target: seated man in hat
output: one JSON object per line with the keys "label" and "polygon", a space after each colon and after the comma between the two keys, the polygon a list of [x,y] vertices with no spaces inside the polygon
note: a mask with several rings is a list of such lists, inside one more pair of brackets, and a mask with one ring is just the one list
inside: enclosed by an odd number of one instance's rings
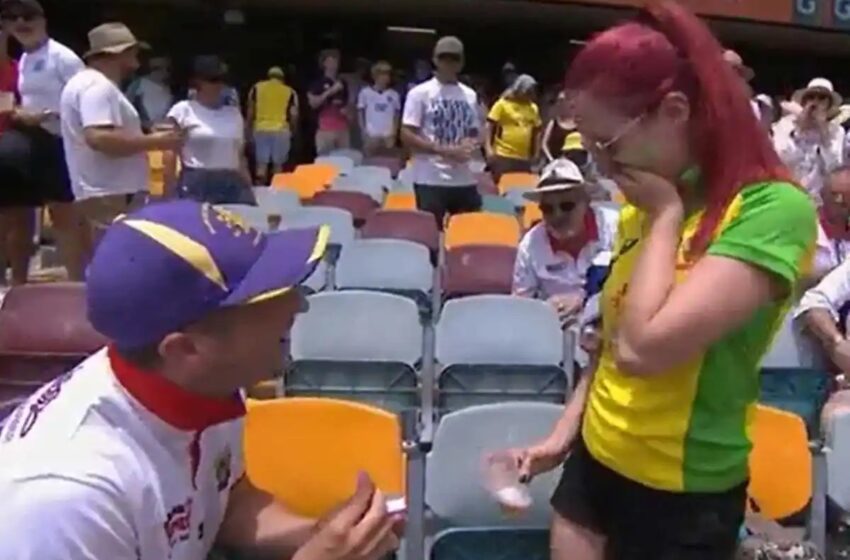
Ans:
{"label": "seated man in hat", "polygon": [[285,346],[296,315],[307,309],[299,284],[309,276],[322,257],[329,234],[328,228],[295,230],[269,236],[247,227],[234,215],[189,200],[148,206],[119,220],[106,232],[89,268],[87,282],[88,315],[93,326],[111,341],[108,346],[41,389],[9,416],[0,436],[0,492],[4,522],[0,524],[0,558],[7,560],[204,560],[215,544],[258,558],[313,560],[379,559],[398,547],[394,520],[387,512],[384,498],[367,477],[361,477],[352,498],[319,524],[293,515],[246,479],[242,446],[244,406],[239,389],[267,378],[284,367]]}
{"label": "seated man in hat", "polygon": [[575,320],[581,313],[584,307],[600,290],[610,264],[612,247],[618,216],[616,210],[591,204],[585,181],[575,162],[563,158],[554,161],[545,168],[536,189],[525,193],[526,198],[539,204],[543,220],[528,231],[520,242],[514,271],[513,294],[546,300],[554,307],[565,324]]}

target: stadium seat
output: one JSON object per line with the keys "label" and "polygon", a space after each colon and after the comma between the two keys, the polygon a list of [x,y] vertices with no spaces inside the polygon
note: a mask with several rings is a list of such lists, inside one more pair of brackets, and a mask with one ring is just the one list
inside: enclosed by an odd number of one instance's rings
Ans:
{"label": "stadium seat", "polygon": [[522,220],[524,229],[528,230],[538,223],[543,220],[543,216],[538,204],[531,202],[526,202],[523,208]]}
{"label": "stadium seat", "polygon": [[812,498],[812,458],[809,448],[805,425],[799,416],[772,407],[757,405],[754,411],[750,434],[753,444],[749,460],[750,482],[748,492],[751,504],[755,504],[756,510],[769,519],[780,520],[801,512]]}
{"label": "stadium seat", "polygon": [[385,187],[383,183],[376,179],[361,175],[349,175],[338,177],[331,183],[330,191],[349,192],[355,192],[365,194],[372,198],[378,204],[382,203],[385,196],[386,190],[390,188],[392,181]]}
{"label": "stadium seat", "polygon": [[340,157],[345,157],[351,160],[355,166],[360,165],[363,161],[363,153],[358,150],[349,148],[339,148],[341,149],[336,149],[330,152],[329,156]]}
{"label": "stadium seat", "polygon": [[239,217],[249,226],[260,231],[266,232],[270,231],[269,212],[266,210],[257,206],[242,204],[222,204],[215,207],[229,212]]}
{"label": "stadium seat", "polygon": [[50,283],[46,284],[34,284],[11,288],[6,294],[0,306],[0,408],[10,413],[13,405],[26,397],[46,382],[68,371],[89,355],[105,345],[107,341],[91,327],[86,316],[85,285],[74,283]]}
{"label": "stadium seat", "polygon": [[301,201],[311,199],[317,192],[321,192],[327,188],[328,184],[323,177],[310,174],[298,175],[294,173],[284,173],[275,175],[272,181],[272,189],[295,192]]}
{"label": "stadium seat", "polygon": [[416,367],[422,356],[423,332],[418,309],[414,302],[404,297],[385,293],[353,290],[321,293],[309,297],[310,310],[296,319],[292,332],[291,354],[293,359],[285,380],[285,394],[296,396],[326,396],[364,401],[395,411],[416,408],[418,404]]}
{"label": "stadium seat", "polygon": [[494,195],[500,195],[499,191],[493,180],[492,175],[488,172],[482,172],[477,175],[476,184],[477,182],[478,191],[483,195],[487,194]]}
{"label": "stadium seat", "polygon": [[830,425],[826,427],[826,447],[832,451],[826,455],[827,469],[827,485],[829,498],[845,512],[850,512],[850,477],[847,476],[850,469],[850,414],[844,411],[837,411],[830,420]]}
{"label": "stadium seat", "polygon": [[388,190],[392,187],[393,179],[390,170],[384,167],[376,166],[370,166],[362,165],[352,169],[349,174],[352,178],[356,178],[370,184],[374,184]]}
{"label": "stadium seat", "polygon": [[377,202],[368,195],[361,192],[354,192],[329,190],[316,193],[313,198],[305,202],[305,206],[336,208],[350,213],[354,222],[354,227],[360,227],[379,206]]}
{"label": "stadium seat", "polygon": [[317,266],[312,275],[306,279],[302,285],[303,288],[306,288],[306,292],[310,294],[322,291],[328,287],[328,266],[326,261],[322,260]]}
{"label": "stadium seat", "polygon": [[270,187],[282,189],[291,183],[295,173],[289,172],[281,172],[273,175]]}
{"label": "stadium seat", "polygon": [[495,558],[502,560],[550,560],[550,537],[548,529],[482,527],[478,528],[447,529],[436,535],[430,549],[429,560],[487,560]]}
{"label": "stadium seat", "polygon": [[430,310],[430,295],[433,288],[434,272],[431,263],[428,249],[417,243],[404,240],[386,239],[362,239],[351,242],[342,254],[336,268],[336,286],[340,289],[359,289],[378,290],[413,298],[422,309]]}
{"label": "stadium seat", "polygon": [[389,170],[392,177],[397,177],[403,166],[403,162],[401,158],[393,156],[370,156],[364,158],[362,164],[365,165],[379,167],[383,167]]}
{"label": "stadium seat", "polygon": [[482,196],[482,204],[481,211],[499,214],[504,214],[512,217],[516,217],[517,213],[516,209],[512,201],[500,196],[486,194]]}
{"label": "stadium seat", "polygon": [[397,417],[391,413],[358,403],[328,399],[301,398],[248,401],[245,425],[244,449],[247,475],[255,486],[272,494],[296,514],[319,519],[352,495],[359,472],[367,472],[386,496],[399,496],[405,493],[405,463],[401,443],[401,428]]}
{"label": "stadium seat", "polygon": [[162,197],[164,194],[164,154],[162,150],[148,151],[147,153],[149,172],[149,192],[152,197]]}
{"label": "stadium seat", "polygon": [[454,215],[449,218],[445,234],[445,245],[447,250],[464,245],[479,245],[483,244],[502,245],[516,248],[520,239],[520,230],[518,221],[514,217],[486,212],[474,212]]}
{"label": "stadium seat", "polygon": [[533,173],[515,172],[503,173],[497,185],[499,194],[504,194],[511,190],[529,190],[534,188],[537,184],[539,180],[539,176]]}
{"label": "stadium seat", "polygon": [[273,189],[266,187],[254,187],[253,192],[258,206],[270,215],[282,216],[283,214],[297,209],[301,207],[301,203],[298,195],[294,191]]}
{"label": "stadium seat", "polygon": [[422,244],[435,254],[439,249],[439,231],[433,214],[421,211],[379,210],[373,213],[361,230],[362,238],[379,238],[402,239]]}
{"label": "stadium seat", "polygon": [[388,210],[417,210],[415,193],[411,192],[390,192],[385,197],[383,205],[383,209]]}
{"label": "stadium seat", "polygon": [[513,272],[517,250],[511,247],[496,245],[465,245],[446,251],[443,289],[446,299],[457,297],[486,294],[511,294],[512,288]]}
{"label": "stadium seat", "polygon": [[335,155],[328,155],[326,156],[322,156],[315,158],[314,163],[317,164],[324,164],[333,166],[337,169],[339,174],[344,175],[350,172],[356,164],[351,158],[345,156]]}
{"label": "stadium seat", "polygon": [[330,226],[331,230],[329,243],[342,247],[354,239],[355,232],[351,213],[338,208],[319,206],[308,206],[286,213],[282,216],[281,229],[289,229],[313,227],[324,225]]}
{"label": "stadium seat", "polygon": [[468,408],[448,414],[442,418],[435,431],[431,450],[426,459],[426,504],[441,523],[453,527],[520,527],[547,528],[551,518],[549,499],[559,478],[559,472],[551,472],[534,479],[530,486],[533,503],[530,511],[520,518],[505,516],[496,501],[486,490],[483,483],[486,457],[491,453],[534,444],[548,436],[563,413],[563,407],[550,403],[505,402]]}
{"label": "stadium seat", "polygon": [[439,364],[437,408],[442,411],[457,410],[467,406],[497,402],[525,400],[543,402],[562,403],[573,385],[571,377],[572,367],[571,345],[565,344],[565,337],[555,311],[544,302],[527,298],[502,295],[483,295],[451,300],[445,304],[436,327],[436,359]]}
{"label": "stadium seat", "polygon": [[302,164],[297,166],[293,173],[293,177],[308,178],[318,183],[321,183],[324,187],[328,187],[335,178],[340,174],[340,170],[336,165],[328,163],[314,163],[312,164]]}

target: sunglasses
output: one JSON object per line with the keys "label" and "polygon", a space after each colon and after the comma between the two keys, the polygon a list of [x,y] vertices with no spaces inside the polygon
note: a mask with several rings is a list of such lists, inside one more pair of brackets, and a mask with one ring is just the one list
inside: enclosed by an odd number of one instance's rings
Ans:
{"label": "sunglasses", "polygon": [[599,141],[593,141],[592,146],[598,153],[602,153],[610,156],[610,149],[636,127],[645,117],[647,113],[643,113],[627,122],[608,140],[603,142]]}
{"label": "sunglasses", "polygon": [[573,201],[564,201],[555,204],[547,203],[540,203],[539,207],[543,215],[549,215],[553,214],[556,208],[563,214],[568,213],[575,209],[577,203]]}
{"label": "sunglasses", "polygon": [[831,102],[832,97],[826,94],[822,93],[812,93],[807,95],[803,99],[803,103],[807,103],[812,101],[817,102],[824,101]]}
{"label": "sunglasses", "polygon": [[42,16],[37,13],[33,12],[23,13],[15,12],[17,13],[8,13],[0,15],[0,19],[6,22],[14,22],[18,21],[31,22],[36,20]]}
{"label": "sunglasses", "polygon": [[452,62],[462,62],[462,56],[458,54],[445,53],[447,54],[442,54],[437,57],[439,61],[440,60]]}

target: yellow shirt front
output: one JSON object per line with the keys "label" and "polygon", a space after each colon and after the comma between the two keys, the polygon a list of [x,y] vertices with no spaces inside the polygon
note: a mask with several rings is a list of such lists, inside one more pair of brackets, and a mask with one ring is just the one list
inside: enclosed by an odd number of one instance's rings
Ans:
{"label": "yellow shirt front", "polygon": [[289,108],[294,93],[291,87],[276,79],[269,79],[258,83],[254,86],[255,107],[254,130],[264,132],[277,132],[289,130]]}
{"label": "yellow shirt front", "polygon": [[532,139],[535,131],[542,123],[536,103],[529,101],[521,102],[511,99],[501,98],[492,106],[487,119],[496,125],[496,131],[494,141],[494,154],[501,157],[526,160],[531,158]]}

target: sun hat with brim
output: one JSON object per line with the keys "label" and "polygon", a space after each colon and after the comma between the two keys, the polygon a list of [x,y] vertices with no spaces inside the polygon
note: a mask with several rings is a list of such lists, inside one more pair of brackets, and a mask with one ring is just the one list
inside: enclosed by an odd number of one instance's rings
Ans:
{"label": "sun hat with brim", "polygon": [[562,147],[562,151],[586,151],[582,139],[581,134],[577,132],[573,132],[568,134],[565,138],[564,143]]}
{"label": "sun hat with brim", "polygon": [[149,205],[134,213],[118,218],[103,237],[87,271],[86,287],[89,319],[93,327],[121,349],[143,348],[200,320],[219,309],[256,303],[282,295],[297,287],[313,273],[323,256],[330,232],[328,227],[289,230],[265,234],[248,226],[236,215],[210,205],[185,200]]}
{"label": "sun hat with brim", "polygon": [[119,54],[131,48],[136,47],[144,49],[150,49],[148,44],[138,40],[127,26],[122,23],[115,22],[99,25],[88,32],[89,48],[83,56],[86,59],[96,55],[105,54]]}
{"label": "sun hat with brim", "polygon": [[585,180],[578,166],[573,162],[565,158],[561,158],[550,163],[544,168],[539,181],[535,189],[524,192],[522,196],[528,200],[538,202],[545,194],[562,192],[585,187]]}
{"label": "sun hat with brim", "polygon": [[824,94],[832,98],[831,108],[836,108],[842,105],[843,99],[841,95],[836,92],[831,81],[825,78],[815,78],[810,81],[807,87],[797,90],[792,97],[792,101],[802,105],[803,99],[811,93],[817,93]]}

